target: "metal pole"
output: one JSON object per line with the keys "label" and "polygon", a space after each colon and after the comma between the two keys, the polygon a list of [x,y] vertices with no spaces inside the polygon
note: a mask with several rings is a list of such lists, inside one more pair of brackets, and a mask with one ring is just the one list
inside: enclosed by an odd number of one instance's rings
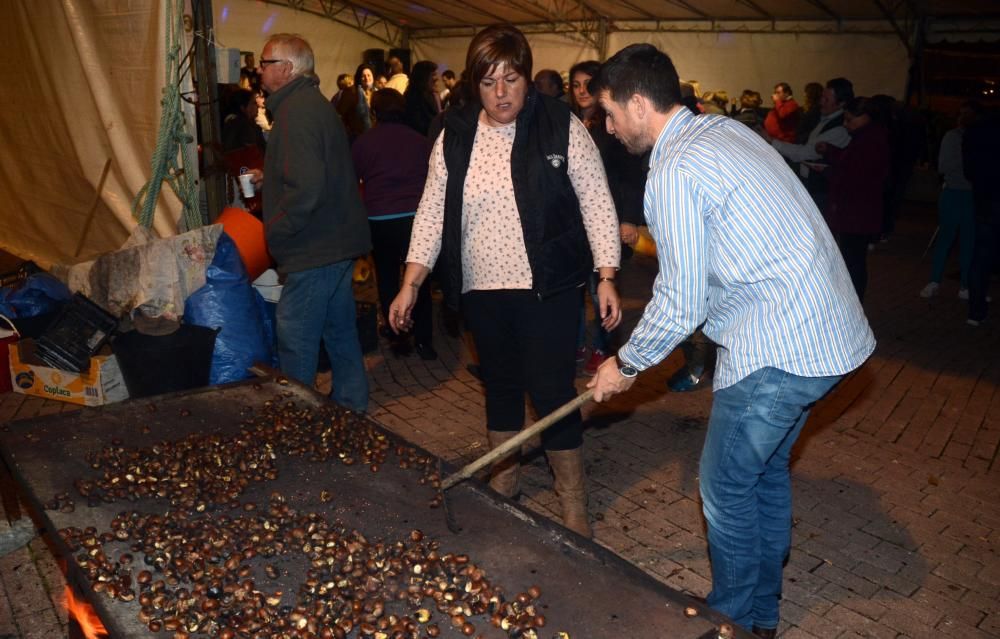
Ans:
{"label": "metal pole", "polygon": [[201,153],[199,166],[200,176],[199,186],[208,209],[202,213],[207,222],[214,221],[220,214],[226,203],[226,174],[221,142],[221,127],[218,96],[212,0],[190,0],[194,27],[194,79],[197,89],[196,115],[198,122],[198,143]]}
{"label": "metal pole", "polygon": [[599,61],[603,62],[607,60],[608,54],[608,19],[602,16],[599,21],[598,36],[598,51]]}

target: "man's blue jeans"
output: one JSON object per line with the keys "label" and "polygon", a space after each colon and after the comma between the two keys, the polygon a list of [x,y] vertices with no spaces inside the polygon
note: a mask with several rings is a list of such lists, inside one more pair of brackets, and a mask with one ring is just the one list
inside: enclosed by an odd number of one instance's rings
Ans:
{"label": "man's blue jeans", "polygon": [[728,615],[742,627],[774,628],[778,627],[783,563],[791,545],[791,497],[789,471],[790,452],[806,421],[810,408],[843,377],[799,377],[774,368],[764,368],[753,373],[734,385],[716,392],[700,464],[700,488],[707,525],[713,584],[707,602],[709,606]]}
{"label": "man's blue jeans", "polygon": [[345,407],[361,412],[367,411],[368,401],[368,383],[356,325],[356,307],[352,288],[353,260],[345,260],[330,265],[288,274],[283,288],[276,315],[279,364],[284,374],[310,387],[314,384],[317,371],[320,340],[324,341],[332,369],[332,386],[331,399]]}

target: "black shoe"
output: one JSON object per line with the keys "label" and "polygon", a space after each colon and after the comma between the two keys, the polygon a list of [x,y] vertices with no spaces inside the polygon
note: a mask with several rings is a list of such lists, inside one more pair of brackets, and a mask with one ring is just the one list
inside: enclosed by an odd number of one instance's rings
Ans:
{"label": "black shoe", "polygon": [[438,354],[432,345],[417,343],[415,346],[415,351],[422,360],[434,360],[438,358]]}
{"label": "black shoe", "polygon": [[762,639],[775,639],[777,632],[777,628],[771,628],[769,629],[761,628],[756,625],[752,627],[752,631],[753,635]]}

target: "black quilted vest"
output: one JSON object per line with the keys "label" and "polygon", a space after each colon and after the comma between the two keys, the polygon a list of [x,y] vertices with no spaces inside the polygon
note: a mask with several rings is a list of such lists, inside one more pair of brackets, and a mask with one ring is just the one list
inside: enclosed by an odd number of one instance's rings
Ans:
{"label": "black quilted vest", "polygon": [[[533,279],[533,290],[540,299],[582,284],[592,267],[592,258],[577,198],[567,173],[570,109],[565,103],[543,96],[530,87],[523,109],[517,119],[516,132],[510,159],[511,174],[521,227],[510,232],[522,232]],[[473,104],[446,115],[444,129],[444,156],[448,172],[442,245],[438,268],[446,304],[457,309],[462,286],[462,221],[463,191],[481,109],[480,104]]]}

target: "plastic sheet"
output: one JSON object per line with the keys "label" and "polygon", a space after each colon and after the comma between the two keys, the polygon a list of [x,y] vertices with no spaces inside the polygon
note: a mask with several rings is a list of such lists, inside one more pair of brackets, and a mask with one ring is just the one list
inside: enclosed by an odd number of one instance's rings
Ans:
{"label": "plastic sheet", "polygon": [[37,273],[27,277],[22,285],[0,288],[0,314],[12,318],[24,318],[37,316],[55,312],[63,304],[72,298],[72,294],[67,286],[54,277],[45,273]]}
{"label": "plastic sheet", "polygon": [[184,323],[219,329],[215,344],[209,380],[211,384],[221,384],[250,378],[248,368],[256,362],[273,362],[273,338],[269,337],[263,305],[259,295],[252,287],[235,244],[224,232],[218,241],[214,258],[206,273],[207,283],[189,297],[185,306]]}

